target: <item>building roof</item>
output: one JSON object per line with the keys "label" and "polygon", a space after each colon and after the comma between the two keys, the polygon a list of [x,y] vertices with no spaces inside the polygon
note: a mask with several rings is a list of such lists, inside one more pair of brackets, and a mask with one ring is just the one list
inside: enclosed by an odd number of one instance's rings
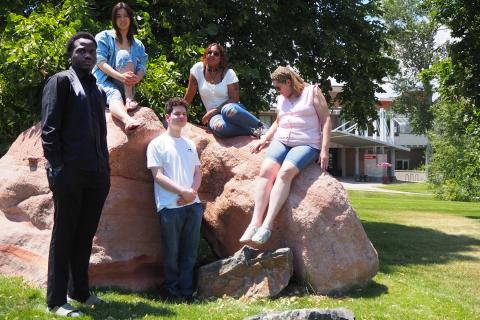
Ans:
{"label": "building roof", "polygon": [[369,137],[361,136],[346,132],[342,131],[332,131],[331,136],[331,142],[345,146],[353,148],[358,147],[362,148],[377,147],[385,147],[391,149],[410,151],[410,148],[398,145],[391,144],[380,140],[376,140]]}

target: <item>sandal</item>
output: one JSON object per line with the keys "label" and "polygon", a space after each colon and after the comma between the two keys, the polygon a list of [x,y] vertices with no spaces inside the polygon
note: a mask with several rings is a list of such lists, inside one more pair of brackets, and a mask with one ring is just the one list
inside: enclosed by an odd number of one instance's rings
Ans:
{"label": "sandal", "polygon": [[251,241],[253,236],[257,233],[258,229],[259,228],[253,225],[249,225],[242,236],[239,241],[241,243],[245,243]]}
{"label": "sandal", "polygon": [[272,232],[268,229],[262,226],[261,226],[252,238],[252,241],[257,244],[261,244],[259,245],[266,243],[270,237]]}
{"label": "sandal", "polygon": [[68,296],[67,297],[67,302],[77,301],[79,303],[89,307],[94,307],[100,305],[106,304],[108,303],[104,300],[93,294],[91,294],[84,302],[80,301],[77,300]]}
{"label": "sandal", "polygon": [[259,139],[263,136],[261,135],[265,135],[267,131],[265,128],[266,127],[262,124],[260,127],[256,128],[252,128],[251,131],[251,135],[258,139]]}
{"label": "sandal", "polygon": [[93,307],[100,305],[106,304],[108,303],[104,300],[100,298],[95,295],[91,294],[88,299],[84,302],[82,303],[88,306]]}
{"label": "sandal", "polygon": [[138,108],[139,105],[137,101],[132,98],[126,98],[125,106],[127,111],[132,111]]}
{"label": "sandal", "polygon": [[54,313],[54,314],[59,316],[75,318],[76,317],[80,317],[84,315],[82,312],[77,309],[76,309],[71,305],[69,303],[65,303],[64,305],[50,309],[49,308],[49,312]]}

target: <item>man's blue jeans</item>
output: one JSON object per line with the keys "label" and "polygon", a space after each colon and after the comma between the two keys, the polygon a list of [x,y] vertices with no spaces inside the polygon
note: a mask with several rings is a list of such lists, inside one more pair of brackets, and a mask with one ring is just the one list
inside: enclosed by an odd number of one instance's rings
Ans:
{"label": "man's blue jeans", "polygon": [[243,105],[239,103],[228,103],[222,107],[221,113],[210,118],[208,127],[214,134],[222,138],[241,136],[247,136],[251,135],[253,130],[262,126],[262,122],[257,118],[245,109]]}
{"label": "man's blue jeans", "polygon": [[200,237],[200,231],[203,213],[203,209],[200,203],[195,203],[183,207],[170,209],[164,208],[160,212],[161,233],[164,251],[164,263],[165,285],[170,294],[178,296],[190,296],[194,293],[193,286],[193,270],[196,263],[198,249]]}

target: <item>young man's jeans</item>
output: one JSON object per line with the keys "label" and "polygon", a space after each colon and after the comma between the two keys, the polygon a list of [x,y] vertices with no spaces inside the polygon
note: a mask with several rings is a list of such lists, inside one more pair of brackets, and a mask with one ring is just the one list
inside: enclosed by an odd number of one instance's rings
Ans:
{"label": "young man's jeans", "polygon": [[222,107],[221,113],[214,116],[209,120],[208,128],[216,135],[223,138],[239,136],[247,136],[251,135],[253,130],[262,126],[262,122],[257,118],[245,109],[243,105],[239,103],[228,103]]}
{"label": "young man's jeans", "polygon": [[196,203],[182,207],[170,209],[166,208],[160,210],[161,233],[164,251],[164,260],[165,285],[170,294],[178,296],[191,296],[193,293],[193,270],[196,263],[198,247],[200,238],[200,230],[203,213],[203,209],[200,203]]}

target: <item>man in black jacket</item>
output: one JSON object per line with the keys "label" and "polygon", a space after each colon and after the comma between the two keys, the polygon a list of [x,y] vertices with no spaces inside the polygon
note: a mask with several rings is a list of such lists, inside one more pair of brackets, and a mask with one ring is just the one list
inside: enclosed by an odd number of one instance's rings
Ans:
{"label": "man in black jacket", "polygon": [[89,292],[88,268],[93,238],[96,232],[104,203],[110,189],[110,174],[106,136],[106,122],[105,118],[106,98],[105,93],[96,85],[96,81],[91,71],[96,63],[96,41],[90,33],[78,32],[67,43],[67,49],[71,62],[71,67],[52,76],[45,85],[42,98],[42,143],[45,157],[48,161],[47,170],[48,183],[53,194],[54,206],[54,223],[49,251],[47,297],[48,309],[55,314],[70,317],[76,317],[82,314],[67,302],[67,297],[89,305],[99,304],[104,301]]}

